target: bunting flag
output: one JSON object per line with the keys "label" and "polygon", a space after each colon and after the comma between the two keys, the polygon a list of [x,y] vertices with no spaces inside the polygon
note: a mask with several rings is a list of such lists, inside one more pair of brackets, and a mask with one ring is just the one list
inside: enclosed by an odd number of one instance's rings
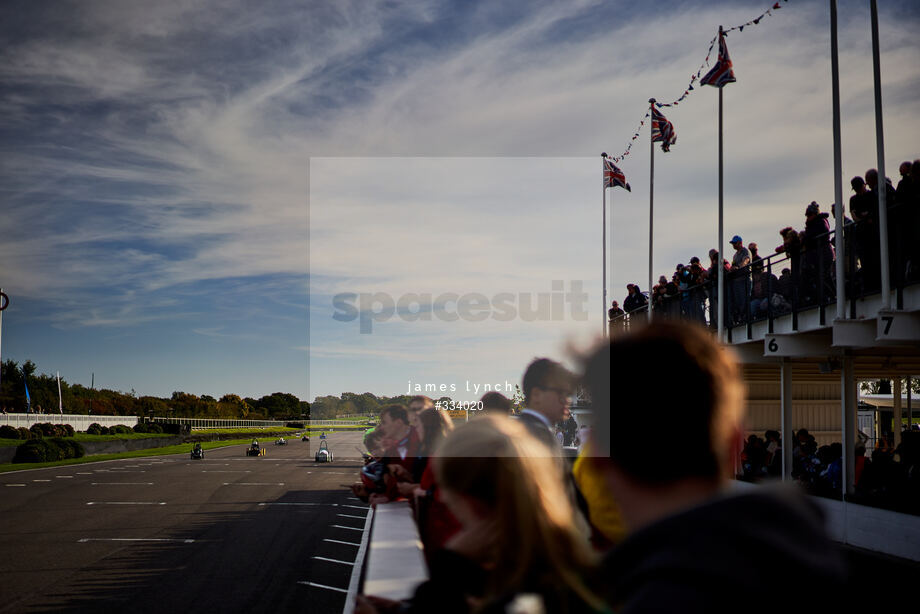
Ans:
{"label": "bunting flag", "polygon": [[655,107],[652,110],[651,135],[651,142],[662,142],[661,148],[663,152],[668,152],[671,145],[676,143],[676,134],[672,123],[659,111]]}
{"label": "bunting flag", "polygon": [[[655,103],[655,107],[660,108],[676,106],[695,91],[694,85],[701,77],[710,65],[710,57],[719,37],[718,35],[711,40],[707,54],[704,61],[696,72],[692,74],[688,85],[677,99],[669,103]],[[746,26],[758,26],[765,17],[771,17],[774,11],[779,10],[782,5],[776,1],[771,7],[755,18],[736,26],[723,30],[723,36],[727,36],[729,32],[736,31],[742,32]],[[647,113],[633,135],[624,152],[618,156],[611,156],[612,161],[619,163],[631,153],[632,143],[639,137],[639,131],[644,124],[645,119],[649,117]],[[721,61],[724,43],[723,39],[719,51],[719,58]],[[718,61],[713,68],[706,73],[707,78],[718,65]],[[728,58],[727,49],[723,55]],[[731,67],[729,63],[729,74],[731,74]],[[734,81],[733,77],[731,81],[726,81],[722,84]]]}
{"label": "bunting flag", "polygon": [[631,193],[631,188],[625,177],[624,173],[612,162],[606,157],[603,160],[603,187],[605,188],[622,187]]}
{"label": "bunting flag", "polygon": [[719,46],[718,59],[712,68],[700,81],[700,85],[708,85],[720,88],[729,83],[736,82],[732,67],[732,63],[728,53],[724,34],[720,32],[719,37]]}

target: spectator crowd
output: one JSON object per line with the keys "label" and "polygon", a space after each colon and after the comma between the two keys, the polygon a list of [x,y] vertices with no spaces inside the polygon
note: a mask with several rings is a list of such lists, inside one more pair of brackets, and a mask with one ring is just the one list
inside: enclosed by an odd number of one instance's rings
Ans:
{"label": "spectator crowd", "polygon": [[[731,258],[718,262],[718,250],[711,248],[706,268],[695,255],[685,264],[679,262],[670,277],[662,275],[647,297],[636,284],[628,284],[622,309],[615,301],[608,313],[614,331],[624,330],[633,318],[644,318],[651,302],[653,317],[676,317],[716,326],[719,302],[717,278],[720,265],[724,271],[723,318],[729,327],[836,300],[836,280],[834,232],[837,204],[832,204],[828,213],[815,201],[805,206],[803,228],[785,227],[779,230],[781,242],[770,255],[762,255],[756,242],[745,244],[741,236],[735,235],[730,240],[733,250]],[[879,180],[877,169],[871,169],[851,180],[852,195],[849,201],[849,217],[843,212],[846,289],[848,297],[859,297],[879,290],[881,283]],[[887,218],[887,240],[891,286],[920,281],[920,159],[902,162],[899,167],[900,179],[896,188],[887,177],[884,183]]]}
{"label": "spectator crowd", "polygon": [[[495,612],[536,613],[719,611],[745,602],[745,610],[771,612],[776,604],[751,598],[781,588],[796,596],[792,612],[840,607],[847,574],[838,551],[826,537],[820,512],[798,490],[766,487],[746,493],[728,488],[741,447],[742,388],[737,361],[701,327],[659,322],[604,341],[582,357],[578,376],[550,358],[535,359],[523,372],[524,409],[513,415],[510,401],[497,392],[484,396],[482,415],[456,426],[423,395],[383,409],[379,426],[365,437],[370,455],[352,490],[373,506],[406,500],[412,507],[430,576],[407,601],[393,601],[371,595],[359,595],[355,612]],[[647,412],[647,395],[668,372],[683,375],[685,402]],[[591,395],[591,429],[578,428],[568,403],[579,384]],[[746,460],[753,473],[770,470],[773,457],[781,456],[778,433],[761,454],[746,446]],[[647,437],[654,432],[658,454],[650,451]]]}

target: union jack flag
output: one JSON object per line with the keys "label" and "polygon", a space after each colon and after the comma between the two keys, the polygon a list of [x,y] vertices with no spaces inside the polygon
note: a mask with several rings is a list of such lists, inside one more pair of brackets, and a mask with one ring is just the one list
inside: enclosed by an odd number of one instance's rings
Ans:
{"label": "union jack flag", "polygon": [[671,145],[676,143],[676,134],[672,123],[664,117],[664,115],[653,106],[651,120],[651,142],[661,142],[662,151],[668,152]]}
{"label": "union jack flag", "polygon": [[719,48],[718,59],[712,68],[700,81],[701,85],[709,85],[720,88],[726,84],[736,81],[732,68],[732,63],[727,50],[724,34],[720,33],[719,40]]}
{"label": "union jack flag", "polygon": [[631,187],[626,181],[624,173],[612,162],[608,159],[604,157],[603,164],[603,188],[622,187],[631,192]]}

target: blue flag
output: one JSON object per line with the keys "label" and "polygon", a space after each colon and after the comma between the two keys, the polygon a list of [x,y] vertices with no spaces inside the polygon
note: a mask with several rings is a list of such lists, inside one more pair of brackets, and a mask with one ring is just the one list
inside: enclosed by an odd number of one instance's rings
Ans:
{"label": "blue flag", "polygon": [[25,394],[27,402],[27,413],[31,413],[31,401],[29,393],[27,384],[25,380],[25,376],[24,374]]}

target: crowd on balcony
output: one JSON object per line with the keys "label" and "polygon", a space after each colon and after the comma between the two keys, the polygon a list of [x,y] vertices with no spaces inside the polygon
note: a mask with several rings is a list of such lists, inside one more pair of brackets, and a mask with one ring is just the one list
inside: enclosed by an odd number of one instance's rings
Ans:
{"label": "crowd on balcony", "polygon": [[[815,201],[805,206],[803,229],[786,226],[778,231],[782,241],[769,255],[762,255],[756,242],[745,243],[741,236],[735,234],[730,240],[733,250],[730,260],[724,258],[718,263],[718,250],[710,249],[708,267],[704,267],[697,255],[678,265],[669,277],[661,275],[647,298],[636,284],[629,284],[622,308],[614,301],[608,313],[612,328],[619,330],[627,328],[631,318],[645,318],[650,301],[653,317],[678,317],[716,326],[718,310],[718,266],[724,269],[723,321],[729,327],[787,313],[794,310],[834,302],[836,298],[836,280],[834,232],[837,206],[833,203],[828,213]],[[877,169],[871,169],[851,180],[852,195],[849,201],[849,217],[843,213],[846,294],[853,298],[879,291],[881,283],[879,181]],[[920,280],[920,160],[902,162],[899,167],[900,179],[895,189],[890,179],[886,179],[887,238],[890,279],[893,287]]]}
{"label": "crowd on balcony", "polygon": [[[352,490],[374,506],[402,500],[410,503],[424,548],[430,578],[416,588],[411,599],[400,602],[359,595],[355,613],[392,612],[554,612],[667,611],[700,612],[726,609],[782,586],[796,596],[802,611],[839,607],[847,576],[838,551],[827,539],[818,511],[799,493],[765,488],[739,493],[727,488],[737,456],[743,403],[738,364],[702,327],[662,323],[603,341],[582,357],[579,376],[546,357],[534,360],[522,374],[523,410],[513,415],[509,400],[494,392],[483,398],[482,416],[456,426],[424,396],[384,408],[378,428],[366,437],[371,456]],[[566,428],[569,399],[579,383],[589,392],[592,404],[591,430]],[[658,388],[663,377],[677,373],[683,380],[683,402],[646,410],[649,391]],[[565,455],[566,440],[581,444],[576,459]],[[746,608],[766,612],[775,606],[766,602]]]}

